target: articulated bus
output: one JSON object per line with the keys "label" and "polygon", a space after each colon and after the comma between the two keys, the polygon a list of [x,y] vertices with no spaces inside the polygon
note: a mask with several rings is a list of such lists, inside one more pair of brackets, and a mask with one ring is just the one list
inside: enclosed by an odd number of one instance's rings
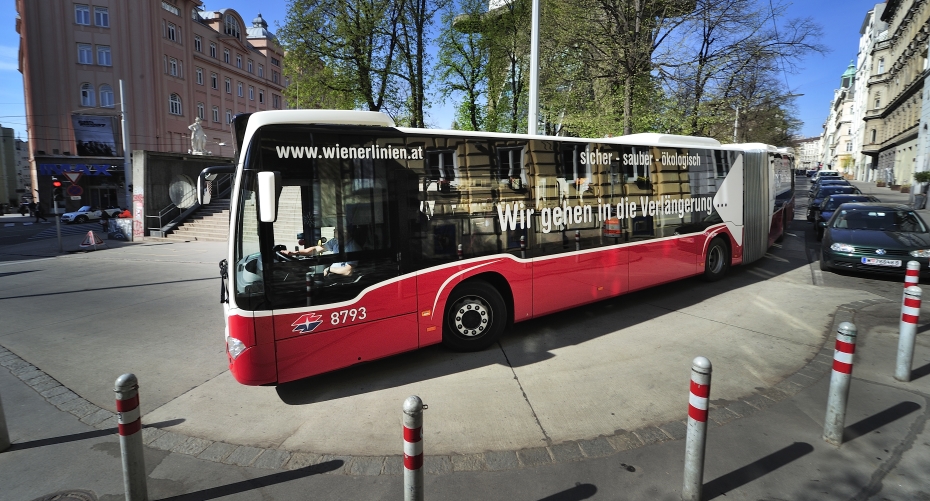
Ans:
{"label": "articulated bus", "polygon": [[[259,385],[283,383],[439,343],[460,351],[482,350],[498,340],[508,325],[664,283],[698,275],[717,281],[730,267],[760,259],[794,217],[794,161],[791,154],[763,144],[722,145],[714,139],[657,134],[643,134],[595,139],[401,128],[383,113],[358,111],[288,110],[239,115],[233,120],[238,157],[231,206],[228,258],[221,262],[227,355],[232,375],[242,384]],[[313,255],[295,255],[291,249],[315,247]],[[329,272],[348,266],[351,273]]]}

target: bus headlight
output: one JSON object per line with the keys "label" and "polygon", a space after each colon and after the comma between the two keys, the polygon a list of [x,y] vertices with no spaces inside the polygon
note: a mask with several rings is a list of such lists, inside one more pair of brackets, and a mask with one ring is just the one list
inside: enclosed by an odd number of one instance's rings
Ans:
{"label": "bus headlight", "polygon": [[833,243],[830,247],[833,251],[849,253],[853,253],[855,250],[853,246],[848,244],[837,243]]}
{"label": "bus headlight", "polygon": [[916,250],[910,251],[910,255],[914,257],[921,257],[925,258],[930,257],[930,249],[922,249],[920,250]]}
{"label": "bus headlight", "polygon": [[247,348],[245,344],[239,340],[232,337],[227,337],[227,350],[233,360],[234,360]]}

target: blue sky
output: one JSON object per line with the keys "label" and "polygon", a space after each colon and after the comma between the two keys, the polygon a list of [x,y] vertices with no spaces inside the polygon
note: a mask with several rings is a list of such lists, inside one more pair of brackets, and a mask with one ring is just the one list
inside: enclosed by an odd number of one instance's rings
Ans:
{"label": "blue sky", "polygon": [[[828,114],[833,92],[839,85],[840,77],[851,61],[855,61],[858,48],[859,30],[867,12],[878,2],[874,0],[822,0],[817,2],[801,1],[790,4],[789,11],[791,17],[811,17],[823,27],[825,37],[820,41],[832,51],[825,56],[815,55],[802,61],[798,72],[785,77],[792,93],[804,94],[795,100],[804,126],[801,133],[807,137],[822,134],[822,125]],[[22,76],[17,70],[18,35],[15,31],[15,0],[0,0],[0,18],[6,21],[0,33],[0,124],[14,129],[17,136],[25,140],[25,114]],[[269,0],[259,3],[252,0],[210,0],[205,2],[207,9],[235,8],[248,23],[259,11],[256,5],[261,5],[260,11],[273,33],[283,21],[287,2],[283,0]],[[429,121],[433,127],[448,128],[452,120],[452,111],[447,106],[431,109]]]}

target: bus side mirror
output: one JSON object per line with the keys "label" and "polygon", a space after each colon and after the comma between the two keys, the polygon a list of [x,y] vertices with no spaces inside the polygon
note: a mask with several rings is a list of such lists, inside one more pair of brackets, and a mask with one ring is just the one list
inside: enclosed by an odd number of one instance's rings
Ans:
{"label": "bus side mirror", "polygon": [[266,172],[258,172],[258,200],[260,221],[267,223],[276,221],[277,205],[276,207],[278,188],[278,181],[280,174],[276,172]]}

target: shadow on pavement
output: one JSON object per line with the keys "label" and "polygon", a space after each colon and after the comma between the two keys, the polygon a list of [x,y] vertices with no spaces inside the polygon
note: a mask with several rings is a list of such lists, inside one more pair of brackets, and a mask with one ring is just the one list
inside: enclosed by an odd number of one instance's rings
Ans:
{"label": "shadow on pavement", "polygon": [[710,500],[734,490],[782,467],[814,451],[813,445],[803,442],[797,442],[743,467],[726,474],[707,483],[703,487],[703,499]]}
{"label": "shadow on pavement", "polygon": [[597,487],[592,484],[584,484],[578,483],[573,487],[571,488],[541,499],[538,501],[570,501],[586,499],[595,495],[598,491]]}
{"label": "shadow on pavement", "polygon": [[302,468],[273,474],[216,487],[162,499],[161,501],[202,501],[215,499],[270,486],[336,470],[345,463],[341,460],[332,460]]}
{"label": "shadow on pavement", "polygon": [[[98,430],[42,439],[19,443],[12,444],[5,452],[10,452],[76,441],[113,435],[117,434],[119,428],[108,428],[106,429]],[[160,428],[174,426],[183,423],[185,419],[176,419],[144,425],[143,428]]]}
{"label": "shadow on pavement", "polygon": [[843,434],[843,443],[847,442],[876,430],[881,427],[920,409],[920,405],[914,402],[907,401],[899,403],[887,409],[846,427]]}
{"label": "shadow on pavement", "polygon": [[[458,353],[436,345],[335,371],[275,386],[280,400],[289,405],[307,405],[397,387],[463,372],[495,364],[523,367],[553,358],[555,351],[565,347],[579,345],[605,335],[653,320],[658,316],[693,306],[716,296],[765,281],[798,268],[810,266],[804,249],[787,249],[781,246],[773,246],[765,258],[745,266],[732,267],[724,280],[709,283],[695,277],[636,291],[571,309],[569,314],[562,312],[515,324],[506,332],[495,348],[473,353]],[[802,221],[792,221],[788,230],[801,234],[804,230]]]}
{"label": "shadow on pavement", "polygon": [[[911,375],[911,381],[913,381],[928,375],[930,372],[930,363],[923,366],[912,370]],[[927,325],[930,326],[930,324]]]}

